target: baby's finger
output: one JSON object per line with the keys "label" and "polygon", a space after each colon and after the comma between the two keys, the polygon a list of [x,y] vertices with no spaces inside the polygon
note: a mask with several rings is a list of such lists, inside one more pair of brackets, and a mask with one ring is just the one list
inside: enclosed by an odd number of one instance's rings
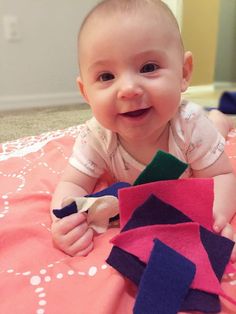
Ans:
{"label": "baby's finger", "polygon": [[[233,263],[236,262],[236,243],[233,248],[231,256],[231,260]],[[234,234],[233,239],[234,242],[236,242],[236,234]]]}
{"label": "baby's finger", "polygon": [[232,227],[228,222],[223,229],[221,233],[221,235],[231,240],[233,240],[234,236],[234,231]]}
{"label": "baby's finger", "polygon": [[222,215],[218,215],[215,220],[214,222],[213,229],[215,232],[219,233],[224,229],[227,224],[226,218]]}
{"label": "baby's finger", "polygon": [[[222,231],[221,235],[235,242],[236,240],[236,234],[234,234],[234,230],[231,224],[228,223]],[[236,245],[234,245],[231,255],[231,261],[234,262],[236,261]]]}
{"label": "baby's finger", "polygon": [[92,251],[92,250],[94,246],[94,242],[92,241],[87,248],[77,253],[76,256],[87,256],[90,251]]}
{"label": "baby's finger", "polygon": [[70,246],[68,250],[70,255],[75,256],[73,255],[77,255],[79,256],[83,255],[83,252],[86,252],[89,246],[90,248],[91,244],[91,243],[93,239],[93,234],[94,236],[93,230],[90,228],[88,228],[86,232],[75,242]]}
{"label": "baby's finger", "polygon": [[61,239],[61,243],[65,248],[68,247],[73,246],[74,243],[79,239],[86,233],[88,229],[88,225],[86,221],[77,226],[73,229],[68,232],[67,234],[63,235],[62,235]]}
{"label": "baby's finger", "polygon": [[76,213],[69,216],[63,218],[56,222],[56,227],[59,231],[60,229],[60,233],[65,235],[75,228],[77,226],[84,222],[87,219],[86,214]]}

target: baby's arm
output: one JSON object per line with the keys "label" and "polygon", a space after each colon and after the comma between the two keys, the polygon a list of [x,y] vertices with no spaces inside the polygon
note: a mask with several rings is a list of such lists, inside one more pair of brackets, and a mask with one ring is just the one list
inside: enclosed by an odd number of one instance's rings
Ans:
{"label": "baby's arm", "polygon": [[[226,154],[222,153],[221,155],[214,164],[205,169],[193,172],[194,177],[214,177],[214,202],[213,206],[214,222],[213,229],[217,232],[221,232],[222,235],[235,241],[235,236],[232,228],[230,222],[235,214],[236,212],[236,177],[233,171],[232,167]],[[233,250],[232,259],[236,261],[236,245]]]}
{"label": "baby's arm", "polygon": [[72,256],[77,255],[86,255],[93,249],[93,230],[88,227],[85,214],[77,213],[61,219],[57,219],[52,212],[53,209],[58,209],[62,207],[62,203],[65,198],[71,196],[82,196],[91,193],[95,186],[97,179],[87,176],[68,164],[62,177],[55,190],[51,204],[51,210],[52,224],[51,228],[53,241],[56,246],[57,247],[66,253]]}

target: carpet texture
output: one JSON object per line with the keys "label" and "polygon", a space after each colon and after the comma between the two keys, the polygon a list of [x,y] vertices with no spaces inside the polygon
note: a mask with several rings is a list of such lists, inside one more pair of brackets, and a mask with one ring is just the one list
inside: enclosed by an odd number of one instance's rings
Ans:
{"label": "carpet texture", "polygon": [[89,109],[88,105],[78,104],[80,105],[71,105],[55,107],[34,109],[26,110],[4,111],[0,112],[0,143],[13,140],[27,136],[38,135],[44,132],[49,132],[47,131],[62,129],[82,123],[86,120],[92,116],[91,110]]}

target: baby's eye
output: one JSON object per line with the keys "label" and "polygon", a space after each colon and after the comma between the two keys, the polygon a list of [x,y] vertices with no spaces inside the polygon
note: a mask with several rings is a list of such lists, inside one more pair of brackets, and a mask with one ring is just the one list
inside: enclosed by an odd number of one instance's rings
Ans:
{"label": "baby's eye", "polygon": [[103,73],[99,76],[99,80],[102,81],[106,81],[113,80],[114,79],[114,75],[112,73],[106,72],[108,73]]}
{"label": "baby's eye", "polygon": [[140,72],[143,73],[153,72],[159,69],[159,66],[157,64],[153,63],[149,63],[145,64],[141,69]]}

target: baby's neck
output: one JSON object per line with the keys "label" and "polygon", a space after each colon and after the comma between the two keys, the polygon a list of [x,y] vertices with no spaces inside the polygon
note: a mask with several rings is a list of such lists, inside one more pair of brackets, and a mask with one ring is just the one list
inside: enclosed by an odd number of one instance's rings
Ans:
{"label": "baby's neck", "polygon": [[147,164],[151,161],[153,157],[158,150],[162,150],[168,152],[169,148],[168,144],[169,134],[169,124],[167,124],[165,128],[163,130],[158,137],[149,139],[149,140],[145,139],[145,141],[138,141],[131,140],[133,141],[128,141],[125,139],[119,137],[119,140],[123,148],[136,160],[142,164],[146,165]]}

